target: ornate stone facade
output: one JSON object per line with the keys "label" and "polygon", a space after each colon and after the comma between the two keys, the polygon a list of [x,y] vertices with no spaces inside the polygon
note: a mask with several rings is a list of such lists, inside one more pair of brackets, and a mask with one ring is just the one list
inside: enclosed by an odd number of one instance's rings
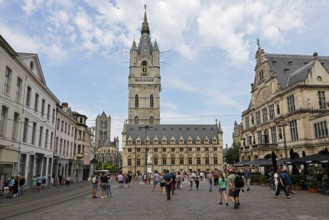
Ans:
{"label": "ornate stone facade", "polygon": [[130,52],[129,82],[128,113],[128,124],[160,124],[160,95],[161,87],[160,64],[160,52],[156,41],[152,45],[149,27],[147,20],[146,10],[145,12],[142,27],[140,41],[137,48],[135,41],[133,43]]}
{"label": "ornate stone facade", "polygon": [[222,141],[222,130],[219,123],[212,125],[156,125],[140,127],[139,125],[131,125],[125,124],[123,132],[123,170],[125,172],[131,171],[135,173],[152,172],[155,170],[162,171],[165,169],[178,171],[181,170],[212,170],[215,168],[222,169],[223,162]]}
{"label": "ornate stone facade", "polygon": [[136,173],[154,172],[154,170],[162,171],[165,169],[178,171],[179,170],[204,170],[217,168],[221,169],[223,164],[222,144],[222,130],[219,122],[211,125],[166,125],[160,124],[160,94],[161,88],[160,65],[160,53],[157,42],[151,43],[149,26],[147,20],[146,12],[145,11],[142,27],[140,41],[137,48],[135,41],[133,42],[130,53],[129,89],[128,108],[128,120],[124,125],[122,136],[123,158],[123,173],[130,171]]}
{"label": "ornate stone facade", "polygon": [[317,153],[327,147],[329,142],[328,132],[329,110],[329,75],[328,71],[329,67],[329,57],[322,57],[315,53],[311,56],[301,55],[290,55],[266,54],[263,49],[259,48],[256,54],[255,79],[251,87],[252,96],[249,107],[242,114],[242,119],[241,148],[240,154],[241,160],[254,160],[258,158],[269,158],[273,150],[279,158],[289,157],[289,152],[292,148],[301,158],[303,150],[308,155]]}

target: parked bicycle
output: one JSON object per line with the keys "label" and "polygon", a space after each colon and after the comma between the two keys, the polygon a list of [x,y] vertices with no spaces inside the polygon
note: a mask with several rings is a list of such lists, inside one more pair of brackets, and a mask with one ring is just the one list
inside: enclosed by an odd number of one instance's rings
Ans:
{"label": "parked bicycle", "polygon": [[319,186],[318,189],[320,193],[325,195],[329,195],[329,181],[321,181],[323,182],[319,182]]}

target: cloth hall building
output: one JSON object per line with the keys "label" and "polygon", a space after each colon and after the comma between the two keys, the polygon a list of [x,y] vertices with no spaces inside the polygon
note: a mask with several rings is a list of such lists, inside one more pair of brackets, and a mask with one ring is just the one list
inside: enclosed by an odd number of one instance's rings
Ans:
{"label": "cloth hall building", "polygon": [[160,51],[156,40],[152,43],[150,37],[150,31],[145,10],[142,26],[140,40],[137,47],[135,40],[132,44],[130,52],[129,80],[128,111],[128,120],[125,122],[122,133],[123,161],[123,173],[130,171],[137,174],[140,173],[153,172],[157,170],[161,172],[165,169],[178,171],[181,170],[212,170],[215,168],[221,169],[223,164],[222,148],[223,144],[222,135],[223,133],[219,122],[212,124],[160,124],[160,98],[161,86],[160,63]]}

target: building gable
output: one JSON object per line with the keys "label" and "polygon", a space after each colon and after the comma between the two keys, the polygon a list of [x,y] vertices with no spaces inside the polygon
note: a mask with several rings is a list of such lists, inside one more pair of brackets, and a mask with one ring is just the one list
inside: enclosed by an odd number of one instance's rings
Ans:
{"label": "building gable", "polygon": [[40,63],[39,59],[37,54],[27,53],[18,53],[18,57],[25,65],[33,74],[37,79],[40,82],[45,86],[46,86],[46,82],[44,76]]}

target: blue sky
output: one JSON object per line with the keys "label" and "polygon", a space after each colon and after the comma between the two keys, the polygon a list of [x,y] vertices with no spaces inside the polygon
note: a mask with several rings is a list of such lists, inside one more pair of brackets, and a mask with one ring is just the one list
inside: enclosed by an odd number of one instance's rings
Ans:
{"label": "blue sky", "polygon": [[39,57],[48,86],[61,102],[68,102],[71,108],[88,116],[88,126],[94,126],[96,116],[104,111],[112,118],[112,138],[119,135],[120,141],[123,123],[127,116],[128,95],[129,51],[134,39],[138,42],[144,13],[144,4],[147,3],[147,14],[153,43],[156,38],[161,52],[161,71],[162,81],[161,104],[161,124],[204,124],[214,123],[217,118],[222,124],[224,144],[231,145],[234,121],[241,122],[241,112],[247,109],[250,99],[250,85],[254,79],[255,53],[257,49],[256,40],[259,36],[261,46],[267,53],[312,55],[315,50],[322,56],[329,55],[329,17],[328,13],[329,1],[323,0],[314,1],[300,0],[247,0],[243,1],[187,0],[116,0],[9,0],[0,0],[0,33],[17,52],[37,53]]}

